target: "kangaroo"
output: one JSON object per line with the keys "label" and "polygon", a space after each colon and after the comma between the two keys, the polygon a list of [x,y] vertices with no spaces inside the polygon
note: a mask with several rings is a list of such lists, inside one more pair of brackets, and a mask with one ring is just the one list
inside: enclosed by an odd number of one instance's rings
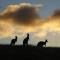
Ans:
{"label": "kangaroo", "polygon": [[49,41],[45,40],[45,42],[42,41],[38,42],[37,46],[41,47],[45,46],[46,48],[46,43]]}
{"label": "kangaroo", "polygon": [[28,46],[29,34],[27,34],[27,36],[23,41],[23,46]]}
{"label": "kangaroo", "polygon": [[9,45],[13,45],[11,46],[15,45],[16,41],[17,43],[17,36],[14,37],[16,38],[11,40],[11,44]]}

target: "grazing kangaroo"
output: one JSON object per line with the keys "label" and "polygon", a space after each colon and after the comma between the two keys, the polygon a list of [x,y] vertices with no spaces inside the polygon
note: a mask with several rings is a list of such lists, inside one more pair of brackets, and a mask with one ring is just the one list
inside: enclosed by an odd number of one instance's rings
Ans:
{"label": "grazing kangaroo", "polygon": [[45,46],[46,48],[46,42],[48,42],[46,39],[44,43],[43,41],[38,42],[37,46],[41,47]]}
{"label": "grazing kangaroo", "polygon": [[29,34],[27,34],[27,36],[23,41],[23,46],[28,46]]}
{"label": "grazing kangaroo", "polygon": [[11,40],[11,44],[9,45],[14,46],[17,41],[17,36],[14,37],[16,38]]}

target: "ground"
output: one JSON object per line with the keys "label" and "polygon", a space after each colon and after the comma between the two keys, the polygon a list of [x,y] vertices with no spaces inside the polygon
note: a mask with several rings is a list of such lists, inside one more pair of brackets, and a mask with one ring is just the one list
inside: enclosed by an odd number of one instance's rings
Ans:
{"label": "ground", "polygon": [[30,60],[28,59],[32,60],[36,59],[36,60],[40,59],[38,60],[43,59],[41,60],[46,59],[50,60],[55,59],[60,59],[60,48],[54,47],[50,47],[42,48],[34,46],[31,46],[31,45],[27,47],[23,47],[22,45],[14,46],[10,47],[12,46],[6,45],[0,45],[0,56],[1,54],[0,58],[5,59],[3,58],[10,60],[15,60],[13,59],[17,60],[20,59],[18,60],[22,59],[20,60],[24,59],[25,60],[27,59]]}

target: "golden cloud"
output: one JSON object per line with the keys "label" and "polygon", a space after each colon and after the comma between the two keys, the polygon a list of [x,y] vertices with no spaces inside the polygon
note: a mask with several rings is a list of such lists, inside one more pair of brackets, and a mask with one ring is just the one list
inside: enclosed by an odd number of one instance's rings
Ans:
{"label": "golden cloud", "polygon": [[[14,5],[9,5],[0,15],[1,15],[0,18],[5,18],[3,19],[8,18],[9,20],[9,18],[13,20],[13,23],[16,23],[20,25],[25,25],[23,26],[28,25],[26,26],[30,25],[33,25],[38,21],[39,21],[40,17],[37,12],[37,10],[39,7],[40,6],[41,8],[42,4],[41,6],[39,5],[36,6],[36,7],[29,3],[20,3],[22,4]],[[34,24],[33,24],[33,23],[34,23]]]}
{"label": "golden cloud", "polygon": [[0,21],[0,37],[6,37],[11,35],[14,31],[14,30],[10,24],[5,21]]}
{"label": "golden cloud", "polygon": [[9,5],[4,11],[0,13],[0,36],[4,36],[17,35],[21,36],[23,32],[24,35],[24,33],[33,32],[35,33],[35,36],[42,37],[46,36],[47,34],[47,32],[60,32],[60,18],[52,18],[57,14],[58,17],[59,14],[58,13],[54,14],[53,16],[49,16],[51,17],[43,20],[42,20],[38,14],[38,10],[37,9],[39,8],[37,8],[31,4],[29,3],[20,3],[22,4],[14,5]]}

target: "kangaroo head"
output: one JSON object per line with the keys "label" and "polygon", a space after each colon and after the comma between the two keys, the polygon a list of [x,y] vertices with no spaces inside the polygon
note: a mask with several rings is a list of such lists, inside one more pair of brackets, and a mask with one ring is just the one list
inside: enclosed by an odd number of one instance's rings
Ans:
{"label": "kangaroo head", "polygon": [[27,33],[28,38],[29,36],[29,34]]}
{"label": "kangaroo head", "polygon": [[15,39],[17,39],[17,36],[15,36]]}
{"label": "kangaroo head", "polygon": [[48,42],[46,39],[45,42]]}

